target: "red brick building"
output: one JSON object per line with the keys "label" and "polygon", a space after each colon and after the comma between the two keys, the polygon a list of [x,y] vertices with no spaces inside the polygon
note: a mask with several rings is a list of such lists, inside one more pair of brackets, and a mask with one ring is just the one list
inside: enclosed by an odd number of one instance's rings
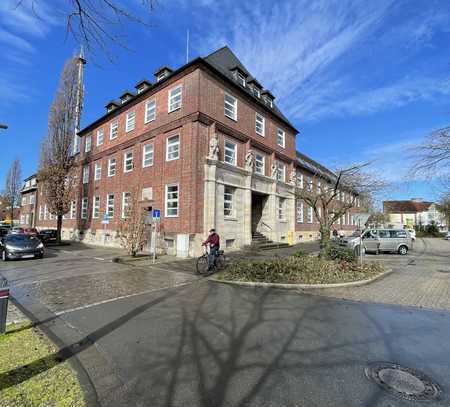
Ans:
{"label": "red brick building", "polygon": [[25,179],[21,192],[20,222],[20,226],[27,227],[35,227],[36,223],[36,211],[38,198],[37,195],[37,183],[36,174],[33,175]]}
{"label": "red brick building", "polygon": [[[228,249],[235,249],[251,243],[253,233],[258,232],[277,242],[283,242],[313,239],[318,235],[317,221],[308,208],[300,209],[302,204],[295,201],[295,187],[302,187],[298,179],[317,179],[317,173],[326,181],[331,172],[312,160],[296,151],[295,142],[297,131],[275,105],[275,97],[250,74],[227,46],[205,57],[193,60],[175,71],[163,66],[155,72],[154,82],[143,80],[137,83],[134,91],[125,91],[119,98],[106,105],[106,113],[79,133],[82,139],[79,161],[81,166],[81,180],[80,191],[63,223],[65,238],[81,238],[88,242],[117,244],[118,226],[123,216],[132,191],[138,191],[146,208],[161,209],[161,231],[165,249],[173,253],[194,255],[200,251],[200,244],[210,228],[215,227]],[[54,226],[43,206],[39,205],[38,226]],[[343,230],[353,230],[351,214],[338,227]],[[106,216],[109,222],[107,226],[101,223]]]}

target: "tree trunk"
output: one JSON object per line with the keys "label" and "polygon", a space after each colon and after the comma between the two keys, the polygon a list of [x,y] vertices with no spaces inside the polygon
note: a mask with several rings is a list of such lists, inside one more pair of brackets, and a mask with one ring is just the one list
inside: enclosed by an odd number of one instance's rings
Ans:
{"label": "tree trunk", "polygon": [[56,242],[57,244],[61,244],[61,238],[62,220],[62,215],[57,215],[57,225]]}
{"label": "tree trunk", "polygon": [[12,229],[14,226],[14,205],[11,205],[11,213],[10,218],[11,216],[10,223]]}
{"label": "tree trunk", "polygon": [[328,247],[330,243],[330,235],[331,229],[329,225],[321,225],[320,228],[320,234],[321,232],[320,241],[320,250],[322,254]]}

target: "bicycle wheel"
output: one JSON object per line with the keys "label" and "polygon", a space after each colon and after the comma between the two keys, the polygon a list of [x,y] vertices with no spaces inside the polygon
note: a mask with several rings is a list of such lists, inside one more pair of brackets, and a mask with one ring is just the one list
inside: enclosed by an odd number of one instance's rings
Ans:
{"label": "bicycle wheel", "polygon": [[226,260],[224,255],[222,254],[217,257],[215,265],[217,270],[220,270],[224,268],[226,263]]}
{"label": "bicycle wheel", "polygon": [[204,255],[205,256],[202,256],[197,259],[196,270],[198,274],[207,274],[208,272],[208,257]]}

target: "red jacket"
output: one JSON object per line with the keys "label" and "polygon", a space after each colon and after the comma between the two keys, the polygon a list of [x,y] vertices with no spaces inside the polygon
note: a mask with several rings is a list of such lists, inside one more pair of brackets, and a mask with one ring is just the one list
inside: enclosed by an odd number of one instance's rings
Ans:
{"label": "red jacket", "polygon": [[210,235],[209,235],[207,239],[203,244],[204,245],[210,244],[210,247],[215,247],[219,248],[220,246],[220,238],[218,234],[214,233]]}

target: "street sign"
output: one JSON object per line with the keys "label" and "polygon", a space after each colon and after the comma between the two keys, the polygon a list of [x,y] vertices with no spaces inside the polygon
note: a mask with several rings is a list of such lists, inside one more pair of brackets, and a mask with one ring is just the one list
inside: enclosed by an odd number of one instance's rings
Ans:
{"label": "street sign", "polygon": [[158,209],[153,209],[152,214],[153,219],[155,220],[159,220],[160,218],[160,210]]}

